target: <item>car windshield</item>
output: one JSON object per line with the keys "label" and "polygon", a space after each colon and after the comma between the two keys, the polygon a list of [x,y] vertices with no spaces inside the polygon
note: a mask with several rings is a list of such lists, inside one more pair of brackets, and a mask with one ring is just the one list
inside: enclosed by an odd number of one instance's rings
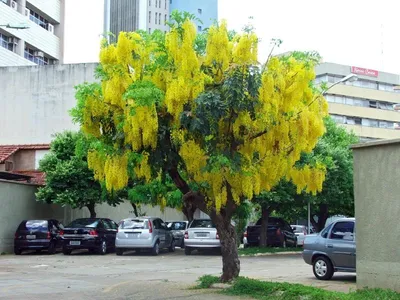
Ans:
{"label": "car windshield", "polygon": [[185,230],[186,228],[186,223],[184,222],[170,222],[167,226],[173,230]]}
{"label": "car windshield", "polygon": [[216,227],[212,222],[211,220],[193,220],[190,226],[192,228],[216,228]]}
{"label": "car windshield", "polygon": [[85,227],[94,228],[98,226],[99,220],[97,219],[77,219],[70,223],[67,227],[70,228],[87,228]]}
{"label": "car windshield", "polygon": [[28,220],[20,225],[19,230],[38,231],[47,231],[48,229],[48,221],[46,220]]}
{"label": "car windshield", "polygon": [[135,219],[131,219],[129,220],[125,220],[120,223],[119,228],[124,229],[149,229],[148,226],[148,221],[146,220]]}

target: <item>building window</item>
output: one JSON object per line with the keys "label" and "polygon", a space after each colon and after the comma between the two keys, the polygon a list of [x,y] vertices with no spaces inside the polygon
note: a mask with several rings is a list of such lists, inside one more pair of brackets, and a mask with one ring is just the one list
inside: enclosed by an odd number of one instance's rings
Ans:
{"label": "building window", "polygon": [[198,26],[198,28],[197,28],[200,33],[202,30],[202,26]]}
{"label": "building window", "polygon": [[11,51],[14,51],[14,44],[9,42],[10,37],[5,35],[1,33],[0,34],[0,46],[7,49]]}
{"label": "building window", "polygon": [[167,14],[165,14],[164,19],[164,24],[168,23],[167,22]]}
{"label": "building window", "polygon": [[159,8],[161,8],[161,0],[159,0]]}
{"label": "building window", "polygon": [[151,0],[149,0],[149,7],[151,7]]}
{"label": "building window", "polygon": [[24,53],[24,57],[29,60],[39,65],[47,65],[52,61],[48,59],[48,58],[43,55],[42,57],[41,55],[39,56],[37,55],[39,51],[34,50],[27,47],[26,46]]}
{"label": "building window", "polygon": [[49,22],[49,21],[37,13],[32,10],[30,10],[30,20],[37,24],[43,28],[47,30]]}
{"label": "building window", "polygon": [[157,19],[158,13],[156,11],[155,16],[155,24],[157,24]]}
{"label": "building window", "polygon": [[200,8],[198,8],[198,14],[202,14],[202,9]]}
{"label": "building window", "polygon": [[6,4],[7,4],[7,0],[0,0],[2,2]]}
{"label": "building window", "polygon": [[161,13],[159,13],[159,26],[161,23]]}
{"label": "building window", "polygon": [[165,9],[167,9],[167,0],[165,0]]}
{"label": "building window", "polygon": [[151,23],[151,11],[149,11],[149,23]]}
{"label": "building window", "polygon": [[148,28],[148,33],[151,34],[151,28]]}

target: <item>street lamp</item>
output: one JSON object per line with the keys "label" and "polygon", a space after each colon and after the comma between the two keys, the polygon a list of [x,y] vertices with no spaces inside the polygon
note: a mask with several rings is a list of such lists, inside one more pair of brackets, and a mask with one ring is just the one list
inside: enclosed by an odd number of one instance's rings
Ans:
{"label": "street lamp", "polygon": [[[331,88],[341,83],[343,83],[348,82],[346,81],[352,82],[356,81],[358,78],[359,77],[355,74],[349,74],[331,85],[323,91],[322,92],[323,97]],[[310,201],[308,201],[308,230],[307,228],[308,234],[310,234],[311,218],[311,212],[310,205]],[[399,106],[399,111],[400,109],[400,104]]]}
{"label": "street lamp", "polygon": [[8,23],[10,24],[0,24],[0,27],[5,27],[11,29],[28,29],[30,28],[29,24],[25,23],[20,23],[14,24]]}

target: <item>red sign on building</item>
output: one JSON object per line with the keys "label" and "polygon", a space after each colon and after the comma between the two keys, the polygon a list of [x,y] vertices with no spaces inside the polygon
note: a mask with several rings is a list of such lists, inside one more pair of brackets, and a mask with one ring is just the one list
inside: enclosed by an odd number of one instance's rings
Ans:
{"label": "red sign on building", "polygon": [[352,65],[351,70],[352,73],[367,76],[374,77],[378,77],[379,73],[377,70],[375,70],[363,68],[353,66]]}

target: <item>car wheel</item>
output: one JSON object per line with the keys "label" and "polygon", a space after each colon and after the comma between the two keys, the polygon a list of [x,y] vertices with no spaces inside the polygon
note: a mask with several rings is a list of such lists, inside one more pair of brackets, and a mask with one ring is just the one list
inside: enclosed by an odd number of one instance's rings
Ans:
{"label": "car wheel", "polygon": [[21,255],[22,252],[21,249],[17,248],[14,248],[14,254],[17,255]]}
{"label": "car wheel", "polygon": [[332,278],[334,272],[333,267],[331,261],[327,258],[323,256],[318,256],[315,260],[313,264],[313,272],[316,278],[320,280],[328,280]]}
{"label": "car wheel", "polygon": [[72,250],[70,249],[63,248],[63,251],[62,251],[64,255],[70,255],[72,252]]}
{"label": "car wheel", "polygon": [[159,253],[160,248],[159,247],[159,241],[157,241],[154,245],[152,249],[152,254],[153,256],[157,256]]}
{"label": "car wheel", "polygon": [[100,246],[98,250],[99,254],[101,255],[105,255],[107,252],[107,246],[106,241],[102,241]]}
{"label": "car wheel", "polygon": [[171,242],[169,249],[168,247],[169,252],[174,252],[175,250],[175,241],[173,238]]}
{"label": "car wheel", "polygon": [[192,249],[188,247],[185,247],[185,255],[191,255]]}
{"label": "car wheel", "polygon": [[115,250],[116,254],[116,255],[120,256],[123,255],[123,251],[124,252],[122,248],[116,248],[116,252]]}
{"label": "car wheel", "polygon": [[56,247],[55,242],[50,242],[48,249],[48,254],[49,254],[51,255],[56,253]]}

